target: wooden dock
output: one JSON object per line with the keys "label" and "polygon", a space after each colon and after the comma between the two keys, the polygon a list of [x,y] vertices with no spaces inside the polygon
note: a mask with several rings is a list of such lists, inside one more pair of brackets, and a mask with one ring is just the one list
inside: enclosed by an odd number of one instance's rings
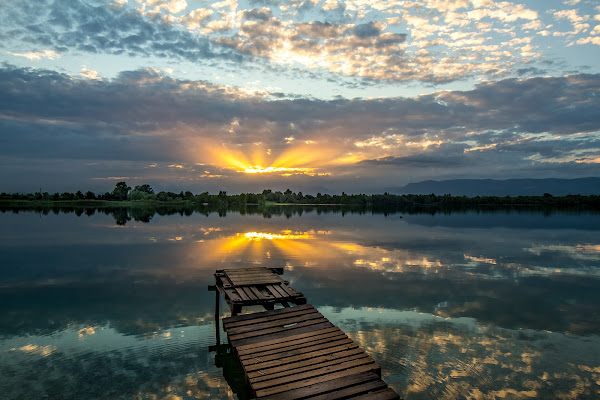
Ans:
{"label": "wooden dock", "polygon": [[217,270],[214,275],[216,283],[215,287],[224,297],[233,315],[237,315],[241,311],[244,306],[260,305],[267,309],[273,309],[276,304],[280,304],[287,308],[290,304],[305,304],[306,300],[303,294],[293,289],[287,281],[283,280],[280,276],[283,272],[283,268],[271,268],[257,267],[257,268]]}
{"label": "wooden dock", "polygon": [[[234,315],[234,311],[246,305],[245,300],[254,305],[260,297],[251,290],[257,299],[227,301],[233,313],[231,317],[223,319],[223,327],[228,337],[229,344],[242,366],[253,395],[257,399],[281,400],[288,399],[399,399],[398,395],[381,379],[381,367],[341,330],[335,326],[310,304],[304,304],[248,314]],[[216,272],[218,294],[230,289],[219,288],[220,283],[226,282],[237,289],[244,286],[258,286],[270,293],[269,286],[275,284],[269,273],[279,278],[279,271],[255,268],[251,270],[224,270]],[[302,294],[294,290],[279,298],[285,304],[291,293]],[[267,298],[269,308],[276,301],[272,298]],[[236,271],[230,276],[230,271]]]}

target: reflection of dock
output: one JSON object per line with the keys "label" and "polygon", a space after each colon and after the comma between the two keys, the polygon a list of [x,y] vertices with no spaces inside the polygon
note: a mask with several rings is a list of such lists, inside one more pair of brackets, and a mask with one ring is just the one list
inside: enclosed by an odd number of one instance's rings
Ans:
{"label": "reflection of dock", "polygon": [[[381,367],[342,331],[335,326],[306,301],[302,294],[297,292],[278,276],[283,273],[282,269],[253,268],[233,270],[220,270],[215,273],[216,285],[210,289],[217,290],[217,307],[220,292],[224,295],[233,315],[223,320],[223,328],[227,333],[229,342],[242,367],[251,389],[252,395],[259,399],[399,399],[398,395],[380,378]],[[237,315],[247,305],[263,305],[268,311]],[[276,303],[282,304],[285,308],[273,309]],[[294,303],[296,307],[290,307],[288,303]]]}

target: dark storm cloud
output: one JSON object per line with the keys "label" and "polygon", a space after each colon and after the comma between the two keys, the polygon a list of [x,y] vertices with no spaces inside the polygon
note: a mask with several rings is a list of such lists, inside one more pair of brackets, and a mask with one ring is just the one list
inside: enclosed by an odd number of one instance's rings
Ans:
{"label": "dark storm cloud", "polygon": [[549,132],[560,134],[567,134],[596,131],[600,128],[599,124],[600,120],[597,110],[600,105],[600,74],[578,74],[564,77],[553,77],[522,79],[511,79],[480,84],[473,90],[466,92],[443,92],[436,96],[447,103],[449,109],[454,113],[460,113],[465,119],[479,129],[503,129],[510,126],[519,125],[519,130],[532,133]]}
{"label": "dark storm cloud", "polygon": [[359,164],[370,166],[389,166],[415,168],[452,168],[461,167],[473,160],[467,160],[464,154],[465,145],[441,145],[438,149],[427,153],[401,157],[388,156],[372,160],[364,160]]}
{"label": "dark storm cloud", "polygon": [[435,134],[442,138],[462,137],[466,132],[480,134],[483,142],[492,142],[510,137],[516,133],[537,133],[546,132],[559,135],[600,131],[600,95],[600,75],[581,75],[558,78],[535,78],[524,80],[508,80],[481,85],[469,92],[441,92],[412,99],[406,98],[335,100],[300,99],[271,101],[265,98],[251,97],[200,81],[176,80],[153,70],[143,70],[124,72],[116,79],[105,81],[78,79],[57,72],[6,66],[0,69],[0,109],[3,115],[32,120],[46,118],[76,122],[102,122],[150,129],[169,126],[176,123],[230,123],[234,118],[300,126],[302,130],[344,128],[338,138],[363,138],[379,134],[386,129],[409,136],[431,136]]}
{"label": "dark storm cloud", "polygon": [[[433,168],[441,174],[469,176],[524,171],[563,171],[596,175],[597,164],[559,162],[545,159],[560,159],[589,162],[600,156],[600,140],[597,133],[600,129],[600,75],[575,75],[566,77],[500,81],[477,86],[474,90],[462,92],[443,92],[412,98],[318,100],[314,99],[272,100],[267,97],[249,96],[242,91],[212,85],[206,82],[173,79],[153,70],[123,72],[113,80],[99,81],[77,78],[52,71],[17,68],[5,65],[0,71],[0,121],[2,154],[18,154],[24,157],[50,157],[137,160],[173,160],[192,139],[200,138],[244,146],[259,142],[276,153],[306,140],[316,140],[322,148],[337,148],[350,152],[359,150],[355,143],[362,142],[360,150],[372,154],[371,160],[364,161],[356,166],[416,171],[413,178]],[[407,142],[416,143],[407,154],[402,148]],[[415,148],[428,141],[439,144],[425,145],[415,155]],[[378,146],[382,143],[390,146],[387,151]],[[480,145],[481,150],[467,151]]]}
{"label": "dark storm cloud", "polygon": [[224,48],[209,40],[150,17],[145,17],[138,12],[93,1],[67,0],[48,0],[37,2],[6,2],[0,6],[0,10],[5,16],[0,32],[0,40],[19,40],[34,47],[42,46],[62,53],[73,50],[90,53],[125,54],[174,58],[197,62],[203,60],[220,59],[238,62],[244,58],[234,50]]}

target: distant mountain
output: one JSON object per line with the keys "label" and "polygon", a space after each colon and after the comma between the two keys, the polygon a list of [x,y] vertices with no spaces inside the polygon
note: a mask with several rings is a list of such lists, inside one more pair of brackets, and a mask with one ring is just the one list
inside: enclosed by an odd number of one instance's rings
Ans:
{"label": "distant mountain", "polygon": [[555,196],[562,196],[570,194],[591,195],[591,194],[600,195],[600,178],[552,179],[512,179],[504,180],[482,179],[463,179],[439,181],[431,180],[408,184],[402,187],[388,188],[387,192],[395,194],[429,194],[433,193],[437,195],[449,194],[459,196],[498,196],[541,195],[549,193]]}

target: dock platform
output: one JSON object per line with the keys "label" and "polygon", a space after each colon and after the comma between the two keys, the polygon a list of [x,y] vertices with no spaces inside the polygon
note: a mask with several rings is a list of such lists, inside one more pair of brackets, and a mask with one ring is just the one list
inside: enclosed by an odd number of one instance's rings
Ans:
{"label": "dock platform", "polygon": [[[229,290],[243,288],[249,283],[271,293],[269,285],[283,285],[271,277],[269,273],[279,278],[279,271],[267,271],[255,268],[244,270],[222,270],[215,273],[217,293],[228,293],[232,316],[222,320],[223,328],[227,335],[232,351],[240,362],[254,398],[264,400],[308,399],[312,400],[353,399],[391,400],[400,398],[381,378],[381,367],[363,350],[342,331],[321,314],[314,306],[306,303],[304,296],[287,285],[286,296],[268,298],[262,290],[268,309],[279,299],[286,303],[292,293],[299,296],[291,298],[299,305],[246,314],[236,315],[244,305],[262,305],[260,297],[254,291],[256,299],[237,299]],[[218,286],[224,283],[232,286],[226,288]]]}
{"label": "dock platform", "polygon": [[298,305],[307,303],[303,293],[295,291],[287,281],[283,280],[280,276],[283,272],[283,268],[273,268],[257,267],[255,268],[217,270],[214,275],[216,283],[215,287],[224,297],[233,315],[237,315],[246,306],[260,305],[269,310],[274,308],[276,304],[280,304],[287,308],[290,304]]}

